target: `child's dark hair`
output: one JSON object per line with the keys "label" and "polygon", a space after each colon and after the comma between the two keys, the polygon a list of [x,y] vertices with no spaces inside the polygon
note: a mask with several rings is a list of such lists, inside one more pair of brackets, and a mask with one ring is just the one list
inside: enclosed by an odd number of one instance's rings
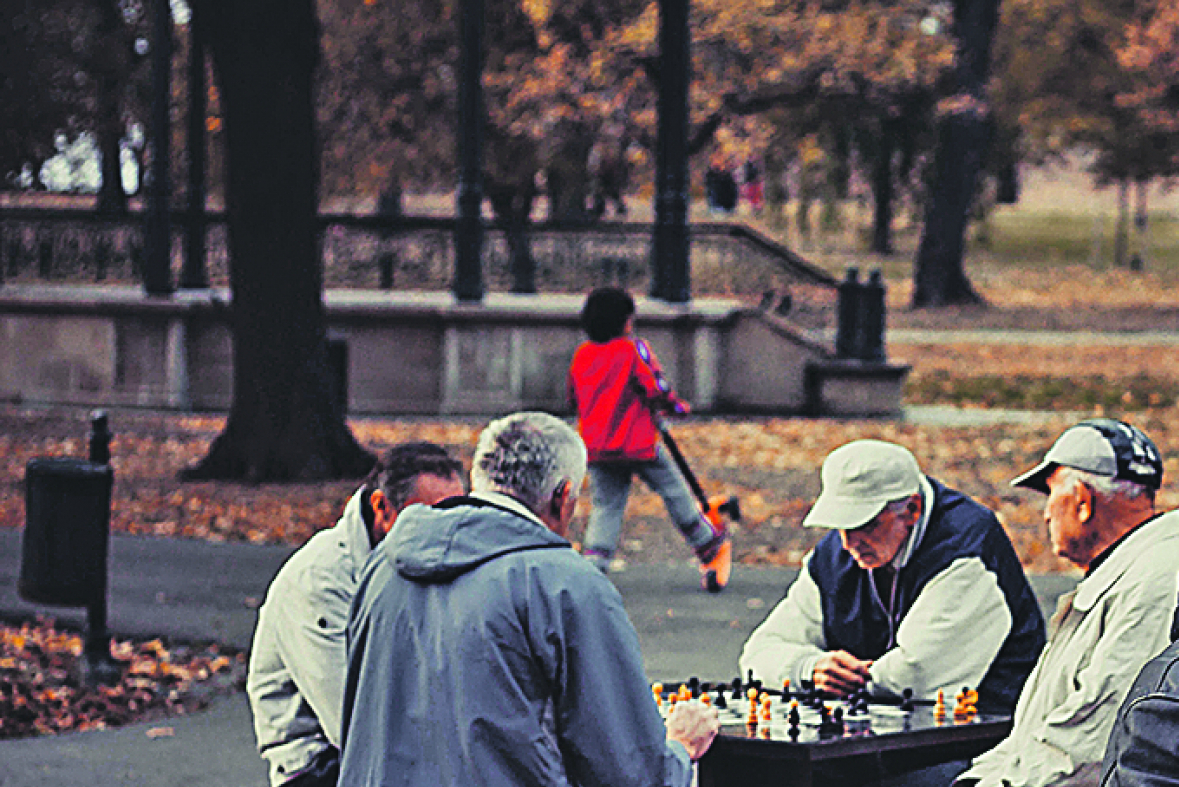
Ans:
{"label": "child's dark hair", "polygon": [[581,326],[592,342],[603,343],[622,336],[627,321],[636,311],[635,303],[630,294],[623,289],[611,286],[597,288],[592,291],[587,298],[580,314]]}
{"label": "child's dark hair", "polygon": [[417,477],[423,474],[437,476],[441,478],[462,478],[463,466],[461,462],[451,457],[445,448],[433,443],[421,441],[400,444],[390,449],[379,461],[370,474],[366,482],[369,489],[381,489],[398,510],[412,496]]}

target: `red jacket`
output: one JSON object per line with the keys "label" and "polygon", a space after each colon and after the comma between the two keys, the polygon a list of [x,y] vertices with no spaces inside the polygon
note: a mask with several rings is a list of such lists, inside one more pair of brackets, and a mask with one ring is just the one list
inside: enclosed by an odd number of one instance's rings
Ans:
{"label": "red jacket", "polygon": [[569,372],[568,387],[570,401],[578,413],[580,433],[586,445],[590,462],[655,459],[659,433],[651,410],[686,409],[669,386],[653,353],[644,341],[624,336],[605,343],[585,342],[575,351]]}

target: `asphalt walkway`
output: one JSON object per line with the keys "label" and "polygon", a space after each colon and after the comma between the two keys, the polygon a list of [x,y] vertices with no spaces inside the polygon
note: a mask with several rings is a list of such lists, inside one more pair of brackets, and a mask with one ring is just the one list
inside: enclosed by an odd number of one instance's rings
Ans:
{"label": "asphalt walkway", "polygon": [[[0,743],[0,787],[266,787],[265,771],[255,751],[250,714],[243,694],[217,700],[210,708],[197,714],[106,730]],[[121,536],[111,537],[109,616],[110,631],[122,635],[162,636],[188,641],[216,641],[248,649],[259,603],[272,576],[290,552],[291,548]],[[776,603],[797,572],[791,569],[737,566],[729,590],[714,596],[699,591],[697,569],[686,561],[677,564],[635,565],[613,576],[640,637],[647,672],[652,680],[678,681],[696,674],[703,680],[729,680],[737,674],[736,662],[743,640]],[[16,590],[20,567],[20,530],[0,529],[0,615],[53,614],[60,622],[81,625],[86,620],[82,610],[36,606],[21,600]],[[1076,583],[1072,576],[1038,576],[1031,579],[1045,610],[1055,606],[1055,598]]]}

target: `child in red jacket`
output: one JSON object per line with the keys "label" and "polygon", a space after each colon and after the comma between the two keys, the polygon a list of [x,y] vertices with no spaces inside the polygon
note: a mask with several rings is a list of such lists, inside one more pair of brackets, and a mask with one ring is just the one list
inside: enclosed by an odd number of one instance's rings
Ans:
{"label": "child in red jacket", "polygon": [[590,293],[581,312],[581,324],[590,339],[575,351],[569,374],[569,397],[579,416],[579,431],[587,447],[593,506],[585,535],[583,552],[604,574],[608,569],[618,541],[632,478],[637,475],[662,498],[668,513],[700,561],[706,587],[724,588],[731,572],[731,544],[724,526],[715,526],[706,519],[681,474],[660,444],[656,411],[686,414],[690,408],[670,388],[652,351],[645,342],[632,336],[635,302],[625,290],[605,286]]}

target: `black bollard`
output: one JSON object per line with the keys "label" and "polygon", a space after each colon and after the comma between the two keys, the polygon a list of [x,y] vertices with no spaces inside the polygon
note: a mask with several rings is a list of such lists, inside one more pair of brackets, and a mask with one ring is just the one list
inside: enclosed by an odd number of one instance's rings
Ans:
{"label": "black bollard", "polygon": [[110,445],[111,435],[109,431],[109,419],[105,411],[96,410],[91,413],[91,433],[89,441],[89,460],[97,464],[109,464],[110,458]]}
{"label": "black bollard", "polygon": [[[107,623],[107,597],[106,584],[104,580],[101,592],[95,594],[87,605],[87,629],[84,650],[88,682],[109,685],[116,683],[121,677],[121,669],[111,656]],[[91,432],[89,440],[89,462],[109,468],[111,438],[108,415],[105,411],[96,410],[91,413]],[[104,574],[108,568],[103,565]]]}
{"label": "black bollard", "polygon": [[868,281],[863,285],[860,295],[860,309],[858,351],[855,356],[867,362],[881,363],[885,361],[884,341],[885,321],[885,290],[880,269],[875,269],[870,272]]}
{"label": "black bollard", "polygon": [[840,359],[849,359],[858,357],[857,351],[860,320],[860,306],[862,286],[858,280],[859,270],[855,267],[848,267],[844,281],[838,285],[837,304],[837,322],[835,344],[836,357]]}

